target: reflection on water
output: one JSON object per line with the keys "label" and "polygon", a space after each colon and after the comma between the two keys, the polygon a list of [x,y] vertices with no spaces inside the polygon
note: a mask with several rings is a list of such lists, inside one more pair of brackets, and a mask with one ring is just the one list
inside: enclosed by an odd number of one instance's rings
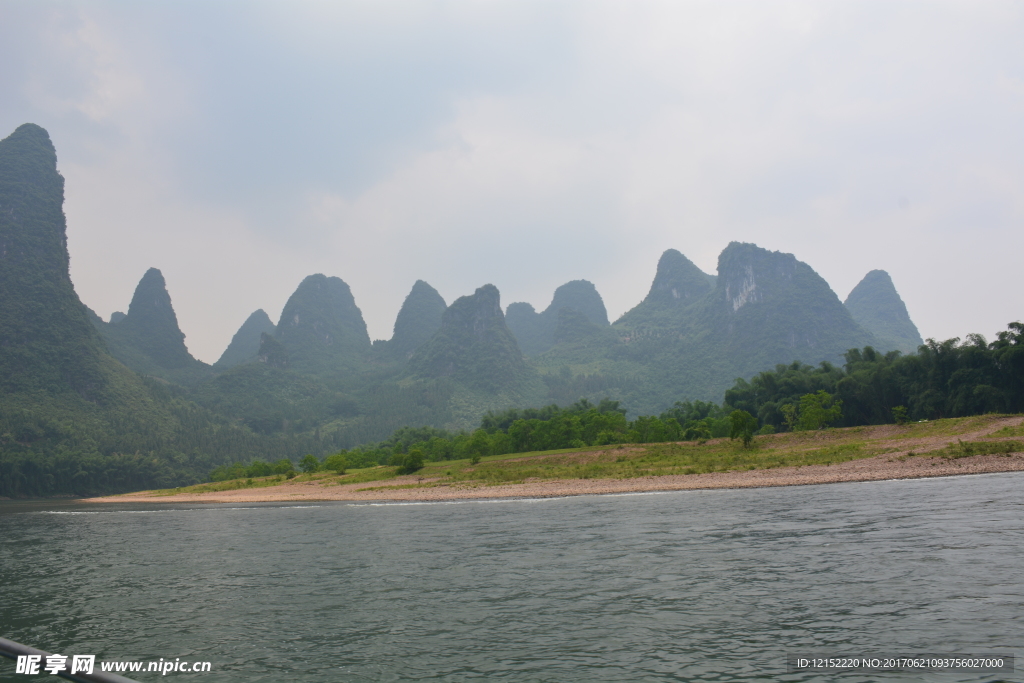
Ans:
{"label": "reflection on water", "polygon": [[[101,659],[185,658],[214,661],[214,674],[175,675],[175,680],[234,681],[485,681],[993,680],[967,674],[861,675],[785,674],[786,652],[858,653],[993,652],[1024,655],[1024,474],[748,490],[702,491],[547,499],[408,504],[88,505],[72,503],[0,502],[0,635],[53,652],[95,654]],[[0,679],[31,681],[3,660]]]}

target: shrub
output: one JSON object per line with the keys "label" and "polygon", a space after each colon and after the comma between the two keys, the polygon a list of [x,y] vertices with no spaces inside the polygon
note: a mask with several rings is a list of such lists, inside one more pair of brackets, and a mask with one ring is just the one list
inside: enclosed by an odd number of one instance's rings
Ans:
{"label": "shrub", "polygon": [[288,459],[281,459],[272,464],[272,474],[282,474],[286,475],[293,472],[293,477],[295,471],[293,463]]}
{"label": "shrub", "polygon": [[798,429],[805,430],[813,430],[822,429],[842,417],[842,401],[823,390],[819,390],[815,393],[804,394],[800,399]]}
{"label": "shrub", "polygon": [[686,429],[683,434],[683,440],[688,441],[705,441],[711,438],[712,435],[710,430],[705,421],[701,421]]}
{"label": "shrub", "polygon": [[310,454],[307,454],[300,463],[300,469],[305,473],[313,473],[318,471],[321,467],[319,460],[314,456]]}
{"label": "shrub", "polygon": [[320,468],[327,471],[333,471],[338,474],[344,474],[347,468],[347,459],[344,452],[340,452],[329,456],[324,460]]}
{"label": "shrub", "polygon": [[410,474],[423,468],[424,464],[424,453],[418,448],[412,448],[407,455],[398,453],[392,456],[390,464],[398,466],[398,474]]}

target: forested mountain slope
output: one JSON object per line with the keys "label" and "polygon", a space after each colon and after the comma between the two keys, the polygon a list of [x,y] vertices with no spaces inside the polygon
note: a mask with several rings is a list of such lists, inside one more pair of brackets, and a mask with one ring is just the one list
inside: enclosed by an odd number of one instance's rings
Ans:
{"label": "forested mountain slope", "polygon": [[412,372],[423,377],[452,377],[459,381],[486,389],[499,391],[504,387],[515,385],[523,381],[530,372],[515,339],[505,324],[497,288],[492,285],[485,285],[469,296],[460,297],[445,311],[439,331],[413,355],[410,365]]}

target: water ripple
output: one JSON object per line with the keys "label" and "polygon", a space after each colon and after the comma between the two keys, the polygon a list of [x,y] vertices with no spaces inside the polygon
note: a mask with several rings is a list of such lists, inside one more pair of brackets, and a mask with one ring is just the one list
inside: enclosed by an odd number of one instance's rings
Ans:
{"label": "water ripple", "polygon": [[[743,681],[908,680],[898,675],[786,674],[786,652],[889,653],[997,651],[1024,654],[1024,530],[1022,474],[1001,475],[770,489],[419,503],[338,503],[232,506],[112,505],[86,510],[75,504],[0,502],[0,619],[4,636],[42,648],[114,659],[183,658],[214,661],[215,676],[177,674],[176,680],[333,682],[338,681]],[[938,674],[920,680],[952,681],[992,680],[983,676]]]}

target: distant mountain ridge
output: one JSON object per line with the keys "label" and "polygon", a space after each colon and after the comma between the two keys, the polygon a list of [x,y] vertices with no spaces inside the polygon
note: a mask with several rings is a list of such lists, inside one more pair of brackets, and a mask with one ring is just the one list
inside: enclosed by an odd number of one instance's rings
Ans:
{"label": "distant mountain ridge", "polygon": [[[336,278],[310,276],[323,283],[332,280],[338,288],[339,307],[349,312],[348,330],[356,330],[346,364],[297,366],[294,360],[301,347],[281,332],[289,317],[285,312],[273,338],[265,337],[257,355],[260,362],[289,372],[338,379],[337,390],[352,391],[357,404],[383,392],[440,391],[450,403],[427,412],[460,423],[482,407],[515,395],[520,402],[537,404],[578,391],[594,401],[611,395],[638,412],[655,413],[683,397],[716,400],[737,377],[750,376],[764,369],[796,361],[841,363],[847,349],[883,343],[856,321],[828,285],[811,267],[788,254],[766,250],[751,244],[733,242],[720,255],[717,275],[705,274],[679,251],[668,249],[659,260],[647,297],[610,326],[603,302],[593,283],[580,280],[560,285],[542,314],[523,302],[512,303],[502,315],[498,290],[490,284],[446,307],[440,295],[426,283],[417,280],[397,317],[393,339],[368,346],[363,321],[346,285]],[[363,412],[336,427],[347,431],[378,418]],[[326,321],[311,325],[322,332]],[[320,345],[332,346],[325,336]]]}
{"label": "distant mountain ridge", "polygon": [[[618,399],[634,414],[656,414],[682,399],[718,400],[734,380],[793,361],[842,363],[845,350],[869,345],[905,349],[921,339],[885,271],[871,271],[843,304],[817,272],[794,256],[734,241],[719,256],[717,275],[706,274],[676,249],[666,250],[659,260],[646,298],[611,324],[597,287],[583,279],[560,285],[542,313],[526,302],[515,302],[503,313],[498,288],[488,284],[448,305],[434,287],[417,279],[398,313],[391,339],[371,343],[363,316],[348,285],[338,277],[316,274],[305,277],[285,303],[277,324],[261,309],[251,314],[212,368],[189,354],[161,271],[150,268],[138,284],[127,312],[104,321],[80,302],[68,277],[62,179],[56,172],[56,156],[45,130],[28,124],[0,143],[0,389],[0,434],[45,434],[57,424],[128,425],[99,450],[179,454],[178,442],[216,459],[236,448],[315,452],[383,439],[396,429],[408,425],[471,429],[484,411],[606,398]],[[20,417],[38,409],[62,419],[22,428]],[[54,453],[57,442],[25,439],[16,448]]]}
{"label": "distant mountain ridge", "polygon": [[537,359],[549,367],[565,364],[589,367],[604,365],[611,371],[642,377],[638,388],[624,392],[623,398],[634,411],[657,413],[681,395],[715,401],[734,380],[780,363],[829,361],[838,364],[847,349],[872,343],[874,337],[857,325],[827,283],[808,266],[789,254],[769,251],[752,244],[733,242],[720,254],[717,277],[705,274],[675,249],[662,255],[648,297],[611,325],[618,341],[595,356],[593,352],[559,353],[557,348]]}

